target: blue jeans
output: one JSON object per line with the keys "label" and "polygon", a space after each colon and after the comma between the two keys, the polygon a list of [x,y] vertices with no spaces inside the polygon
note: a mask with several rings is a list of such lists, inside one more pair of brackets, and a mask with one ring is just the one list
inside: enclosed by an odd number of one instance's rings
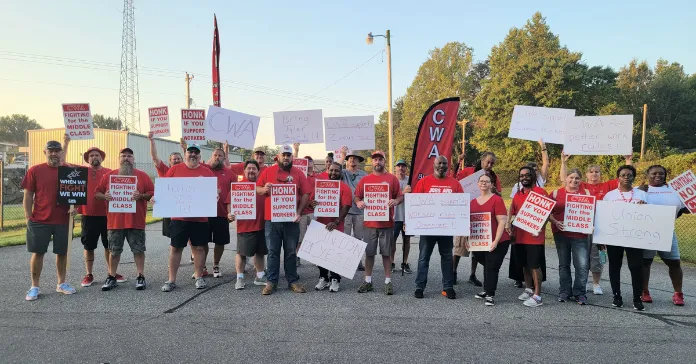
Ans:
{"label": "blue jeans", "polygon": [[420,289],[425,289],[427,283],[427,279],[430,259],[436,244],[438,245],[438,249],[441,256],[441,264],[443,289],[453,288],[453,237],[449,236],[420,236],[419,249],[418,267],[416,279],[416,286]]}
{"label": "blue jeans", "polygon": [[268,270],[268,281],[277,285],[279,279],[280,259],[280,250],[283,249],[283,260],[285,275],[289,285],[299,280],[297,272],[296,249],[299,239],[299,224],[291,222],[275,222],[265,221],[265,232],[269,249],[267,260]]}
{"label": "blue jeans", "polygon": [[[561,235],[556,232],[554,239],[557,250],[559,261],[559,277],[560,285],[559,294],[564,295],[578,297],[586,295],[586,287],[588,278],[589,262],[589,243],[587,238],[574,238]],[[573,283],[570,270],[571,254],[575,273],[575,282]]]}

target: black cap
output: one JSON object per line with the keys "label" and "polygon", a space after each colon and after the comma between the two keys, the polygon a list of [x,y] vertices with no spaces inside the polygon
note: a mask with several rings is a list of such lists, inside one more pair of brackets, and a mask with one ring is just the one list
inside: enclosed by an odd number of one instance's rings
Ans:
{"label": "black cap", "polygon": [[124,148],[120,150],[120,154],[123,154],[124,152],[129,154],[134,155],[134,153],[132,149],[128,147],[127,147],[125,148]]}
{"label": "black cap", "polygon": [[54,149],[61,150],[63,149],[61,144],[57,141],[48,141],[45,147],[45,149]]}

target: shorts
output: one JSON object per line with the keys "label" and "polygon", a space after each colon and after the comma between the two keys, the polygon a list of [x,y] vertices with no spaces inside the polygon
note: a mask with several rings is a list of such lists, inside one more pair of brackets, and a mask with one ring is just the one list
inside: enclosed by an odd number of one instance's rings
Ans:
{"label": "shorts", "polygon": [[190,240],[192,246],[206,246],[208,243],[208,222],[200,222],[177,220],[172,220],[169,227],[169,231],[171,240],[170,246],[177,248],[185,248]]}
{"label": "shorts", "polygon": [[454,248],[453,255],[456,256],[464,257],[468,257],[470,253],[469,252],[466,246],[467,237],[463,236],[455,236],[454,239]]}
{"label": "shorts", "polygon": [[299,230],[300,228],[299,236],[299,240],[300,244],[302,242],[306,232],[308,226],[314,218],[314,216],[311,212],[310,214],[305,214],[301,215],[301,217],[299,221]]}
{"label": "shorts", "polygon": [[395,243],[401,233],[402,238],[411,237],[410,235],[406,235],[404,227],[404,222],[402,221],[396,221],[394,222],[393,233],[393,239]]}
{"label": "shorts", "polygon": [[216,245],[226,245],[230,243],[230,224],[226,217],[210,217],[208,221],[209,235],[208,242],[212,242]]}
{"label": "shorts", "polygon": [[545,245],[519,244],[514,244],[513,246],[516,251],[517,265],[523,268],[534,269],[539,269],[544,261],[545,253]]}
{"label": "shorts", "polygon": [[107,216],[89,216],[81,215],[81,226],[82,230],[81,241],[85,250],[92,251],[97,248],[99,239],[101,237],[102,244],[105,249],[109,247],[107,232]]}
{"label": "shorts", "polygon": [[643,259],[653,259],[657,253],[662,260],[680,260],[680,251],[676,234],[673,234],[671,250],[668,252],[662,251],[648,250],[644,250],[643,255]]}
{"label": "shorts", "polygon": [[109,248],[112,256],[120,256],[123,251],[124,241],[127,240],[133,254],[143,254],[146,250],[145,244],[146,236],[145,230],[137,229],[116,229],[114,230],[108,230]]}
{"label": "shorts", "polygon": [[53,253],[59,255],[67,255],[68,249],[68,224],[46,224],[34,222],[29,219],[27,226],[26,236],[27,246],[27,251],[31,253],[44,254],[47,252],[49,243],[53,239]]}
{"label": "shorts", "polygon": [[162,235],[166,237],[170,237],[169,228],[171,220],[170,218],[163,218],[162,223]]}
{"label": "shorts", "polygon": [[[590,272],[595,273],[602,273],[603,269],[603,265],[601,263],[599,254],[599,250],[596,244],[590,243]],[[591,235],[590,238],[591,240]]]}
{"label": "shorts", "polygon": [[247,257],[251,257],[257,255],[268,255],[268,250],[265,238],[265,232],[261,230],[260,231],[237,233],[237,253],[241,256]]}
{"label": "shorts", "polygon": [[359,240],[363,240],[364,234],[364,214],[349,214],[345,217],[344,224],[344,233],[348,235],[352,236]]}
{"label": "shorts", "polygon": [[379,245],[379,253],[383,256],[391,256],[391,252],[393,244],[393,233],[392,228],[370,228],[364,227],[364,236],[363,240],[367,245],[365,252],[366,256],[373,257],[377,255],[377,248]]}

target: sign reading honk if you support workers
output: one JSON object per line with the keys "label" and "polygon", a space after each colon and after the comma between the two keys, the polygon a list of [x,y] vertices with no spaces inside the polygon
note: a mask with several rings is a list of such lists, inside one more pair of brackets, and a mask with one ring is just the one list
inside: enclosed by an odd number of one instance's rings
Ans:
{"label": "sign reading honk if you support workers", "polygon": [[530,192],[521,209],[517,213],[512,225],[530,233],[535,234],[539,233],[544,225],[556,203],[555,201],[534,192]]}
{"label": "sign reading honk if you support workers", "polygon": [[293,222],[296,216],[297,202],[297,184],[276,184],[271,186],[271,222]]}

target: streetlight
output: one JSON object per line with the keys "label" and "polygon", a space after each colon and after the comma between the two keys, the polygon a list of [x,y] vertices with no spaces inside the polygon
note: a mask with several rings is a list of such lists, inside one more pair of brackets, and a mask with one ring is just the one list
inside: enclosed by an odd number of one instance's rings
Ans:
{"label": "streetlight", "polygon": [[392,107],[392,88],[391,65],[390,30],[386,30],[386,35],[373,35],[371,32],[367,34],[366,43],[370,46],[373,42],[375,37],[382,37],[386,38],[387,69],[388,85],[388,130],[389,158],[389,171],[393,173],[394,164],[393,159],[394,154],[393,141]]}

